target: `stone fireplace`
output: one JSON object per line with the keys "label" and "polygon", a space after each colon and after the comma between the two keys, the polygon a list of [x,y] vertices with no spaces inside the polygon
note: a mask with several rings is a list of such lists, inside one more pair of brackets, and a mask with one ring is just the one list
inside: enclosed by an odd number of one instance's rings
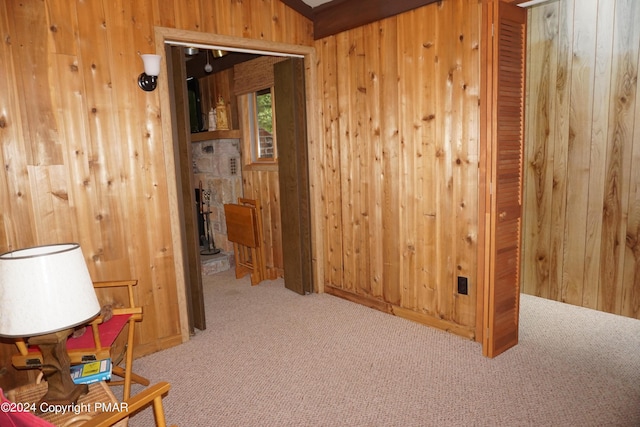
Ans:
{"label": "stone fireplace", "polygon": [[[202,204],[196,207],[200,223],[198,227],[204,227],[205,234],[208,227],[213,243],[222,255],[202,255],[203,274],[211,274],[228,269],[233,263],[233,244],[227,240],[226,222],[224,212],[224,204],[231,203],[237,203],[238,197],[242,197],[242,180],[240,152],[240,139],[230,138],[232,139],[214,139],[192,142],[192,153],[196,198],[200,200]],[[207,250],[207,242],[201,240],[201,249]],[[214,265],[212,260],[222,261]],[[203,194],[198,194],[201,187]]]}

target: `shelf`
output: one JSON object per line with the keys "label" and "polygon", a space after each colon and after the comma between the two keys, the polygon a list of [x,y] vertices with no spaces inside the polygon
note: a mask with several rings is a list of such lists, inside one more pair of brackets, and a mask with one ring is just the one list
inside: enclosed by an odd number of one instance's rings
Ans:
{"label": "shelf", "polygon": [[208,131],[196,133],[191,133],[191,142],[198,142],[207,140],[224,139],[241,139],[241,130],[217,130],[215,131]]}

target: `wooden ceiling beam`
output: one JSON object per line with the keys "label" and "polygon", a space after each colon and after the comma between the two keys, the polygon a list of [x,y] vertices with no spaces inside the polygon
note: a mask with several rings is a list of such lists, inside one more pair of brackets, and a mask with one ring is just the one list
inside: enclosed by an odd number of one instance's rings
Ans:
{"label": "wooden ceiling beam", "polygon": [[[316,40],[380,20],[414,9],[439,1],[437,0],[334,0],[314,8],[313,9],[314,37]],[[298,0],[280,0],[287,4],[292,1]]]}
{"label": "wooden ceiling beam", "polygon": [[[441,0],[333,0],[313,8],[301,0],[279,0],[312,21],[314,25],[314,39],[316,40],[380,20],[436,2]],[[500,0],[509,3],[520,4],[530,0]]]}

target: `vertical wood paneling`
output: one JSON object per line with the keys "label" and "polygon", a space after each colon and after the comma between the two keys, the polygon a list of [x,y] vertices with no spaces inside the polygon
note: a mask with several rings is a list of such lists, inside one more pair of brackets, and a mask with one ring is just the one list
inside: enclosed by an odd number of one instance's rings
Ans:
{"label": "vertical wood paneling", "polygon": [[451,284],[453,283],[453,267],[452,263],[455,255],[453,246],[455,225],[452,207],[453,199],[453,151],[455,147],[455,128],[461,124],[455,118],[454,103],[454,73],[456,73],[455,55],[456,33],[454,25],[455,14],[451,3],[440,3],[437,8],[436,29],[436,49],[438,57],[435,71],[436,87],[436,116],[438,120],[438,125],[436,129],[436,154],[435,171],[436,183],[435,196],[438,209],[436,216],[436,261],[437,281],[436,300],[433,310],[436,315],[447,319],[451,318],[452,300]]}
{"label": "vertical wood paneling", "polygon": [[[433,262],[436,258],[437,249],[436,236],[436,221],[438,209],[438,203],[434,196],[436,187],[436,172],[433,166],[436,162],[436,131],[438,124],[436,113],[438,105],[435,97],[438,85],[436,81],[423,73],[418,73],[419,79],[416,85],[421,89],[411,91],[419,95],[414,101],[419,107],[416,111],[416,119],[420,126],[419,146],[416,150],[417,161],[416,178],[419,201],[417,208],[417,218],[422,224],[422,229],[418,230],[416,246],[417,254],[418,276],[416,290],[416,308],[435,316],[434,312],[436,293],[438,288],[437,275],[438,268]],[[435,66],[439,59],[437,50],[436,15],[428,8],[422,8],[415,11],[417,21],[422,23],[421,32],[421,43],[416,43],[421,59],[420,65],[428,69]]]}
{"label": "vertical wood paneling", "polygon": [[[432,5],[316,41],[318,54],[319,99],[323,100],[323,136],[325,155],[323,160],[325,253],[325,290],[374,307],[471,337],[475,328],[475,289],[477,254],[479,83],[479,3],[467,0],[454,0]],[[468,276],[471,291],[469,296],[457,296],[456,275]]]}
{"label": "vertical wood paneling", "polygon": [[51,94],[48,89],[50,85],[55,84],[54,76],[49,74],[49,69],[43,59],[49,62],[48,43],[33,43],[32,40],[47,40],[49,35],[45,4],[41,2],[27,2],[21,3],[12,1],[7,3],[9,21],[14,49],[20,50],[13,58],[16,68],[20,71],[17,77],[21,90],[19,99],[21,116],[31,118],[22,122],[24,138],[30,139],[33,143],[26,151],[27,157],[27,164],[35,166],[48,165],[57,165],[62,163],[62,148],[57,132],[57,127],[53,116]]}
{"label": "vertical wood paneling", "polygon": [[553,146],[555,131],[555,123],[553,119],[556,111],[553,99],[556,88],[552,83],[557,79],[557,45],[559,10],[557,1],[540,8],[542,14],[541,19],[531,19],[528,28],[528,44],[527,75],[530,81],[526,88],[529,108],[527,112],[527,134],[530,138],[525,145],[527,161],[524,171],[528,184],[524,196],[524,213],[523,238],[531,243],[523,250],[523,255],[527,260],[522,267],[524,276],[537,279],[523,282],[523,292],[548,298],[550,293],[550,265],[553,261],[548,250],[551,236],[551,223],[549,209],[553,185],[553,171],[547,164],[553,156]]}
{"label": "vertical wood paneling", "polygon": [[[460,136],[454,161],[456,190],[454,205],[456,212],[455,257],[454,276],[468,277],[471,285],[467,296],[457,294],[457,281],[455,277],[451,291],[454,296],[453,319],[457,324],[472,325],[475,320],[475,308],[477,292],[477,286],[478,218],[478,186],[467,185],[478,179],[479,146],[479,116],[477,106],[480,100],[480,84],[478,79],[480,63],[480,28],[481,12],[479,8],[474,7],[458,18],[458,41],[457,45],[458,63],[461,68],[457,84],[459,96],[458,103],[462,116]],[[465,6],[460,2],[460,8]]]}
{"label": "vertical wood paneling", "polygon": [[[242,149],[245,154],[243,158],[242,183],[244,197],[260,201],[263,229],[261,246],[265,265],[266,273],[269,278],[283,277],[284,273],[283,250],[283,239],[281,233],[281,218],[279,177],[280,171],[278,164],[261,165],[257,164],[251,164],[251,140],[248,131],[252,126],[249,122],[249,104],[248,97],[244,95],[235,96],[233,90],[226,96],[221,88],[230,86],[228,82],[234,82],[237,94],[245,94],[250,91],[265,88],[260,84],[273,85],[273,74],[265,77],[264,71],[253,73],[250,67],[273,67],[273,60],[263,57],[240,65],[235,67],[234,71],[225,77],[224,72],[207,79],[209,83],[208,91],[212,99],[221,94],[227,99],[232,99],[231,105],[238,105],[239,117],[233,117],[231,122],[245,132],[242,137]],[[237,110],[231,107],[231,111]]]}
{"label": "vertical wood paneling", "polygon": [[590,1],[574,8],[574,20],[576,28],[574,29],[571,67],[572,71],[572,79],[570,89],[570,97],[571,107],[569,119],[569,137],[567,175],[572,178],[567,182],[567,203],[563,260],[564,274],[561,294],[564,301],[577,305],[581,305],[585,281],[584,272],[584,262],[586,254],[587,225],[585,212],[588,208],[588,195],[590,151],[590,134],[593,115],[594,91],[593,83],[594,77],[596,37],[594,30],[597,22],[597,2]]}
{"label": "vertical wood paneling", "polygon": [[[549,86],[555,88],[553,101],[557,106],[553,122],[555,130],[554,135],[552,176],[551,211],[551,239],[549,255],[549,298],[561,299],[564,277],[563,260],[565,229],[565,224],[568,219],[566,214],[567,202],[566,194],[568,182],[567,176],[568,150],[571,134],[568,127],[571,107],[570,91],[572,79],[571,59],[572,55],[573,23],[573,2],[561,2],[560,7],[558,37],[558,54],[556,79],[551,81]],[[525,140],[525,147],[530,139],[526,135]],[[534,116],[529,113],[525,118]],[[525,188],[529,187],[525,181]],[[525,264],[528,259],[524,259]]]}
{"label": "vertical wood paneling", "polygon": [[[200,31],[205,27],[220,34],[312,45],[309,20],[292,11],[278,0],[218,0],[205,2],[200,0],[84,1],[45,0],[36,2],[8,1],[0,3],[0,32],[3,42],[0,46],[0,155],[4,172],[0,177],[0,252],[63,240],[78,241],[82,246],[92,277],[96,280],[135,278],[139,280],[136,298],[143,305],[145,320],[138,327],[136,354],[141,355],[177,344],[184,339],[185,325],[180,325],[174,240],[171,232],[169,191],[175,183],[167,181],[165,159],[174,157],[172,152],[165,152],[162,137],[163,126],[171,117],[170,111],[161,111],[159,92],[142,92],[135,82],[143,67],[137,53],[155,52],[154,25]],[[274,204],[278,195],[272,192]]]}
{"label": "vertical wood paneling", "polygon": [[635,281],[623,282],[623,276],[625,257],[622,242],[626,240],[629,215],[629,206],[638,200],[632,196],[640,181],[631,181],[635,164],[630,161],[639,144],[640,125],[637,114],[638,66],[640,58],[640,29],[637,24],[640,18],[640,6],[638,2],[627,0],[616,1],[613,43],[613,57],[616,61],[612,64],[611,95],[609,99],[609,132],[605,147],[606,154],[602,235],[602,245],[600,253],[601,268],[598,307],[602,311],[624,314],[623,305],[637,311],[640,307],[637,300],[633,302],[633,295],[639,293],[640,289]]}
{"label": "vertical wood paneling", "polygon": [[383,268],[382,275],[382,298],[384,302],[394,305],[401,305],[400,297],[403,284],[401,281],[403,234],[400,214],[401,206],[401,190],[402,186],[399,159],[400,144],[399,129],[401,123],[398,104],[402,99],[403,94],[399,93],[398,83],[399,75],[395,59],[399,55],[397,50],[399,30],[396,17],[381,22],[380,56],[381,64],[381,103],[379,107],[381,115],[381,124],[380,129],[382,146],[381,221],[381,230],[380,241],[382,245]]}
{"label": "vertical wood paneling", "polygon": [[[622,293],[623,296],[622,301],[621,315],[640,319],[640,184],[640,168],[631,168],[630,180],[629,205],[627,232],[625,241],[624,264],[624,269],[622,273],[623,288]],[[636,101],[633,125],[634,133],[634,138],[638,139],[640,124],[640,102],[636,102],[640,97],[640,85],[636,85],[636,93],[635,97]],[[640,147],[636,143],[632,148],[631,162],[634,166],[640,164]],[[639,56],[636,70],[640,70],[640,56]]]}
{"label": "vertical wood paneling", "polygon": [[271,278],[282,277],[284,273],[283,256],[282,254],[283,246],[280,226],[281,220],[279,178],[279,174],[277,170],[258,170],[248,168],[242,172],[243,192],[243,197],[260,201],[263,229],[263,240],[261,243],[267,276]]}
{"label": "vertical wood paneling", "polygon": [[359,184],[355,178],[360,176],[357,172],[359,168],[358,155],[353,148],[360,137],[357,119],[357,114],[348,107],[352,99],[357,103],[359,98],[358,87],[357,76],[358,64],[358,57],[364,55],[364,49],[362,35],[362,29],[358,29],[352,33],[345,33],[336,38],[339,48],[338,67],[343,68],[346,72],[338,83],[339,103],[339,122],[341,147],[340,151],[341,193],[340,198],[342,202],[342,216],[341,220],[344,225],[342,238],[343,242],[342,279],[344,288],[355,293],[357,280],[356,276],[357,262],[356,251],[358,247],[356,229],[359,229],[357,208],[359,204]]}
{"label": "vertical wood paneling", "polygon": [[[598,6],[596,28],[596,41],[593,92],[594,102],[593,106],[591,127],[588,193],[588,202],[586,214],[586,228],[584,277],[598,277],[601,265],[599,257],[602,233],[603,192],[604,188],[599,185],[603,180],[606,156],[603,149],[606,145],[609,112],[607,103],[601,103],[597,100],[609,99],[610,91],[613,35],[610,29],[614,26],[613,8],[605,2],[600,2]],[[598,297],[599,281],[595,280],[585,281],[582,296],[582,306],[595,309],[598,305]]]}
{"label": "vertical wood paneling", "polygon": [[630,0],[576,2],[572,0],[563,0],[530,9],[530,55],[527,140],[529,148],[527,154],[528,173],[526,178],[527,200],[523,254],[523,290],[528,293],[600,310],[638,318],[640,309],[640,286],[638,278],[636,242],[639,177],[633,166],[639,143],[637,136],[640,128],[637,103],[638,86],[637,82],[640,35],[636,23],[640,18],[640,5]]}
{"label": "vertical wood paneling", "polygon": [[[424,224],[421,217],[418,221],[417,211],[422,199],[423,186],[419,185],[422,175],[417,173],[417,167],[421,154],[422,128],[419,116],[423,107],[421,102],[409,95],[399,101],[399,114],[407,119],[400,126],[399,132],[400,140],[400,155],[402,191],[400,195],[401,223],[406,224],[416,224],[415,232],[402,235],[400,244],[403,268],[401,269],[400,288],[401,305],[410,310],[417,310],[418,271],[418,252],[422,245],[421,240],[425,234]],[[399,93],[410,94],[413,87],[419,87],[422,77],[421,73],[414,74],[412,70],[424,68],[420,56],[420,50],[422,46],[414,42],[413,34],[401,33],[398,38],[398,57]],[[416,19],[417,12],[413,11],[397,17],[400,28],[405,27],[415,28],[416,32],[421,35],[424,31],[420,20]],[[409,138],[415,138],[415,143],[409,143]]]}
{"label": "vertical wood paneling", "polygon": [[367,289],[371,297],[380,298],[383,294],[383,283],[382,279],[384,270],[383,253],[383,245],[381,244],[380,233],[382,226],[382,212],[381,208],[383,200],[381,177],[383,173],[382,155],[381,112],[378,106],[382,103],[381,82],[383,73],[381,67],[382,60],[381,55],[381,50],[375,47],[381,45],[380,39],[385,36],[383,25],[372,25],[364,27],[364,37],[368,42],[367,63],[367,75],[365,79],[365,85],[368,101],[366,107],[366,119],[365,130],[369,142],[367,147],[369,158],[371,159],[366,178],[368,189],[368,196],[365,207],[368,226],[367,244],[369,255],[369,281],[365,284],[360,284],[360,289]]}
{"label": "vertical wood paneling", "polygon": [[[146,4],[150,6],[153,12],[153,21],[156,26],[172,28],[176,28],[176,17],[174,11],[174,1],[180,1],[178,0],[151,0]],[[212,4],[212,2],[207,2],[207,4]]]}
{"label": "vertical wood paneling", "polygon": [[73,19],[69,20],[67,17],[76,15],[76,3],[65,0],[50,0],[47,9],[47,16],[51,39],[51,53],[72,55],[73,56],[77,55],[77,42],[76,38],[77,30],[77,20]]}
{"label": "vertical wood paneling", "polygon": [[322,215],[324,238],[323,257],[326,261],[324,283],[339,287],[343,287],[342,274],[342,204],[340,198],[335,197],[336,191],[340,186],[340,147],[338,135],[340,109],[338,103],[338,84],[337,86],[338,67],[335,53],[338,49],[336,37],[331,37],[323,40],[316,44],[319,61],[317,74],[320,83],[318,87],[320,92],[319,97],[322,103],[322,135],[324,143],[324,156],[321,160],[321,179],[323,183],[331,183],[331,185],[322,185],[322,204],[324,209]]}
{"label": "vertical wood paneling", "polygon": [[[15,113],[20,111],[19,96],[21,79],[14,71],[19,64],[13,61],[14,52],[13,43],[2,43],[0,47],[0,63],[4,65],[0,73],[0,146],[2,150],[2,163],[4,171],[0,179],[2,195],[2,234],[6,239],[2,247],[7,250],[14,250],[24,247],[34,240],[35,232],[34,210],[30,209],[32,203],[32,197],[28,187],[29,181],[27,171],[27,152],[30,148],[23,144],[17,144],[13,142],[23,138],[21,115]],[[13,22],[13,18],[5,7],[0,7],[3,39],[7,40],[12,33],[9,28],[9,22]],[[19,51],[14,53],[19,56]]]}
{"label": "vertical wood paneling", "polygon": [[202,0],[183,0],[181,1],[174,1],[174,6],[175,24],[176,28],[179,28],[187,30],[202,31],[201,6]]}

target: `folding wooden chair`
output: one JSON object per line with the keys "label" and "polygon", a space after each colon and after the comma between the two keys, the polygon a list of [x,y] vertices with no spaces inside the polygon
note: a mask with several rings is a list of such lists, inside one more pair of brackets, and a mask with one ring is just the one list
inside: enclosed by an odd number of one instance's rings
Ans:
{"label": "folding wooden chair", "polygon": [[251,275],[251,284],[256,285],[267,278],[264,259],[261,245],[262,237],[262,229],[260,207],[259,201],[250,199],[238,198],[238,204],[225,204],[224,207],[227,230],[227,239],[233,243],[236,268],[236,278],[244,277],[247,273]]}
{"label": "folding wooden chair", "polygon": [[[123,379],[116,381],[112,380],[107,383],[111,385],[124,385],[123,392],[123,399],[127,400],[130,396],[132,381],[145,386],[149,386],[149,380],[132,372],[133,358],[133,346],[135,323],[142,320],[142,307],[135,306],[133,288],[137,284],[137,280],[127,280],[123,281],[94,282],[94,286],[97,290],[123,287],[127,287],[129,307],[113,307],[113,317],[107,321],[103,321],[103,316],[99,316],[88,325],[84,334],[75,338],[70,336],[67,340],[67,351],[72,364],[78,364],[108,358],[112,358],[112,373]],[[42,367],[43,361],[42,354],[37,346],[27,346],[23,340],[18,340],[16,344],[20,354],[14,355],[12,360],[13,365],[17,368],[25,368],[30,369]],[[128,327],[126,335],[122,333]],[[120,365],[124,359],[124,367]]]}

